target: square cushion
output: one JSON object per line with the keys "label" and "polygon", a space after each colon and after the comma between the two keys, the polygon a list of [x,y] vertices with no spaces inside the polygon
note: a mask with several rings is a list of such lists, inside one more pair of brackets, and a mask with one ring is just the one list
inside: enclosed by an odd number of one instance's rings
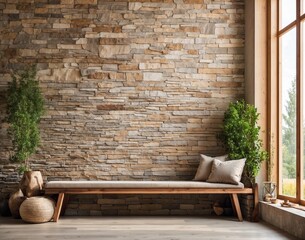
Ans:
{"label": "square cushion", "polygon": [[213,161],[212,165],[211,172],[207,180],[207,182],[214,183],[225,183],[234,184],[238,185],[241,179],[246,159],[244,159],[246,158],[238,160],[222,161],[215,159]]}
{"label": "square cushion", "polygon": [[227,159],[228,155],[219,156],[215,157],[211,157],[201,154],[200,157],[201,158],[200,161],[196,174],[193,180],[198,181],[205,181],[207,180],[209,176],[211,171],[212,165],[214,159],[217,159],[221,161],[225,161]]}

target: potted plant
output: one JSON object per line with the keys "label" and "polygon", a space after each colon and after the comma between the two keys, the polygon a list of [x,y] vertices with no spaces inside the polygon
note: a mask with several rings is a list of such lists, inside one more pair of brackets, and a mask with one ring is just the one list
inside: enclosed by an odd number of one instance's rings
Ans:
{"label": "potted plant", "polygon": [[[44,110],[44,100],[40,90],[38,81],[36,79],[36,66],[32,66],[18,74],[12,74],[12,82],[9,83],[7,101],[7,120],[9,124],[8,132],[12,140],[12,146],[13,146],[11,158],[13,162],[19,163],[19,174],[25,173],[21,182],[21,187],[25,184],[34,184],[42,185],[42,180],[41,173],[34,172],[30,172],[29,157],[35,152],[40,140],[39,122]],[[36,177],[36,181],[31,181],[32,176]],[[22,190],[27,193],[24,195],[31,195],[31,193],[28,194],[23,188]]]}
{"label": "potted plant", "polygon": [[228,152],[229,159],[237,159],[246,158],[245,169],[244,168],[243,181],[248,185],[252,185],[255,183],[255,179],[260,169],[262,162],[268,158],[268,153],[262,149],[262,141],[259,137],[260,128],[257,123],[259,116],[259,114],[254,106],[246,103],[243,99],[242,101],[237,101],[230,104],[228,109],[225,113],[224,118],[224,123],[223,132],[221,135],[221,139]]}

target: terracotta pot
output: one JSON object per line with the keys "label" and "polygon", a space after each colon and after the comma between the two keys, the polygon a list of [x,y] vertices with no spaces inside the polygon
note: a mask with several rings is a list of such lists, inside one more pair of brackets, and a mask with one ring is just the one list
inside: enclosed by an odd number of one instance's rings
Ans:
{"label": "terracotta pot", "polygon": [[42,185],[43,187],[43,181],[42,176],[40,171],[26,171],[23,176],[19,184],[19,186],[22,191],[26,197],[38,196],[41,195]]}
{"label": "terracotta pot", "polygon": [[20,206],[25,199],[25,198],[20,188],[19,190],[12,194],[9,200],[9,208],[11,213],[14,218],[20,218],[19,210]]}

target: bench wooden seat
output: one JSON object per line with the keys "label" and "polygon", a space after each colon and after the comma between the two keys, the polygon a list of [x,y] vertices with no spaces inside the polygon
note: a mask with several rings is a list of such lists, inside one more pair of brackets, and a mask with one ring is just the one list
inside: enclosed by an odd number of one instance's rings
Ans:
{"label": "bench wooden seat", "polygon": [[254,199],[255,205],[258,205],[257,185],[253,188],[244,188],[244,186],[241,182],[239,185],[212,183],[193,181],[51,181],[46,183],[45,188],[45,194],[58,194],[58,198],[53,218],[53,222],[57,222],[61,213],[64,212],[67,203],[71,194],[229,194],[232,202],[233,209],[239,221],[243,220],[238,198],[238,194],[254,194]]}

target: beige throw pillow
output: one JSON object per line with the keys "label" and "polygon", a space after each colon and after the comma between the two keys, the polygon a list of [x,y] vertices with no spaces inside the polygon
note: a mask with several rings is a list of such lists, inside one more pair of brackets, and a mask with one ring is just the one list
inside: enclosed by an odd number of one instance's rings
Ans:
{"label": "beige throw pillow", "polygon": [[226,155],[215,157],[211,157],[201,154],[200,157],[200,162],[195,176],[193,180],[198,181],[205,181],[207,180],[209,176],[211,171],[212,165],[214,159],[217,159],[221,161],[225,161],[227,159],[228,155]]}
{"label": "beige throw pillow", "polygon": [[234,184],[238,185],[241,179],[246,159],[235,160],[225,161],[225,162],[215,159],[214,160],[212,164],[211,172],[207,180],[207,182],[218,183],[225,183]]}

